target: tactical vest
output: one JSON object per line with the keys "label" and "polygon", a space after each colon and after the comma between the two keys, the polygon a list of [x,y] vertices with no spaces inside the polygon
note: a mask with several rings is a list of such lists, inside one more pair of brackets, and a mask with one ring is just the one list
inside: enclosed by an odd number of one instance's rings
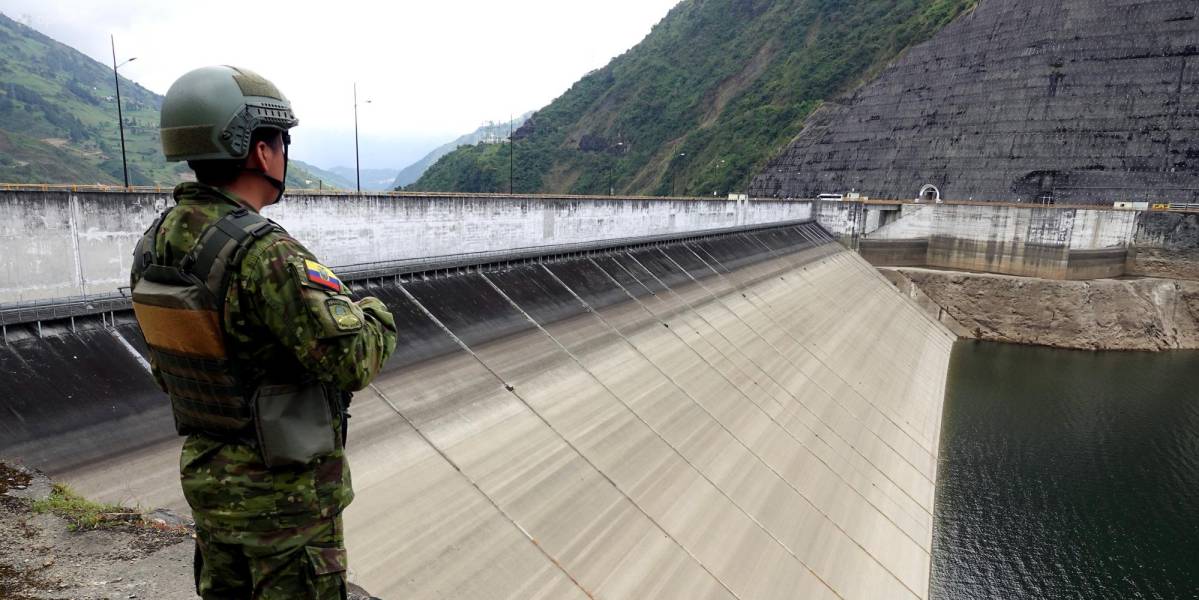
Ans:
{"label": "tactical vest", "polygon": [[170,399],[177,429],[181,435],[204,433],[219,437],[253,436],[253,417],[250,396],[254,391],[254,383],[244,381],[230,353],[229,341],[223,326],[225,303],[231,277],[239,272],[242,259],[254,242],[277,228],[271,221],[247,209],[239,208],[208,227],[192,250],[175,267],[162,264],[156,250],[157,233],[170,210],[164,212],[139,241],[134,254],[134,273],[141,277],[132,290],[133,307],[151,354]]}

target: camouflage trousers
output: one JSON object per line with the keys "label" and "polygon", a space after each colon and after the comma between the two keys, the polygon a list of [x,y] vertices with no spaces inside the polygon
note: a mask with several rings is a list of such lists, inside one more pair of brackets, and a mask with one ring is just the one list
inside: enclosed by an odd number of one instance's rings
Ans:
{"label": "camouflage trousers", "polygon": [[339,514],[308,526],[258,532],[211,530],[196,525],[195,577],[197,593],[205,600],[346,600],[346,555],[341,518]]}

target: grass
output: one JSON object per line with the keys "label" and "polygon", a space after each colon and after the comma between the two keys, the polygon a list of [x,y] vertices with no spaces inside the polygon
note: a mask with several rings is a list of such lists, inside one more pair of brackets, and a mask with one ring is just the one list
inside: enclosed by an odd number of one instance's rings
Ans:
{"label": "grass", "polygon": [[33,502],[32,510],[38,514],[50,513],[67,520],[71,531],[95,529],[103,526],[127,523],[137,518],[138,512],[120,505],[99,503],[86,499],[64,484],[54,484],[51,493],[47,498]]}

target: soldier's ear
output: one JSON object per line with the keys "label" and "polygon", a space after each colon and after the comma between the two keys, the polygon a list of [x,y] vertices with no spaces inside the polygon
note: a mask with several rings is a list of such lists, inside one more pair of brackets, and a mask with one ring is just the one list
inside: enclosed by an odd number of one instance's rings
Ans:
{"label": "soldier's ear", "polygon": [[257,141],[251,149],[247,157],[246,168],[250,170],[260,170],[265,171],[269,164],[269,153],[274,151],[265,141]]}

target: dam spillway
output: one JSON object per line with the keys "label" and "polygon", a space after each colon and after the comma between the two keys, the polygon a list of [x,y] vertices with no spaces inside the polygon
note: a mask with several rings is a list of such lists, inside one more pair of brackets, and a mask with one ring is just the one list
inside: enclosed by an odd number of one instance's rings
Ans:
{"label": "dam spillway", "polygon": [[[402,346],[373,386],[355,396],[348,447],[357,497],[345,515],[353,578],[383,598],[927,598],[939,429],[952,334],[920,312],[856,255],[841,248],[818,224],[804,222],[489,265],[368,279],[355,284],[357,293],[380,296],[396,314]],[[104,328],[12,342],[0,348],[0,373],[11,391],[0,456],[23,458],[96,498],[181,508],[177,469],[178,447],[165,401],[145,373],[137,325],[113,317]]]}

